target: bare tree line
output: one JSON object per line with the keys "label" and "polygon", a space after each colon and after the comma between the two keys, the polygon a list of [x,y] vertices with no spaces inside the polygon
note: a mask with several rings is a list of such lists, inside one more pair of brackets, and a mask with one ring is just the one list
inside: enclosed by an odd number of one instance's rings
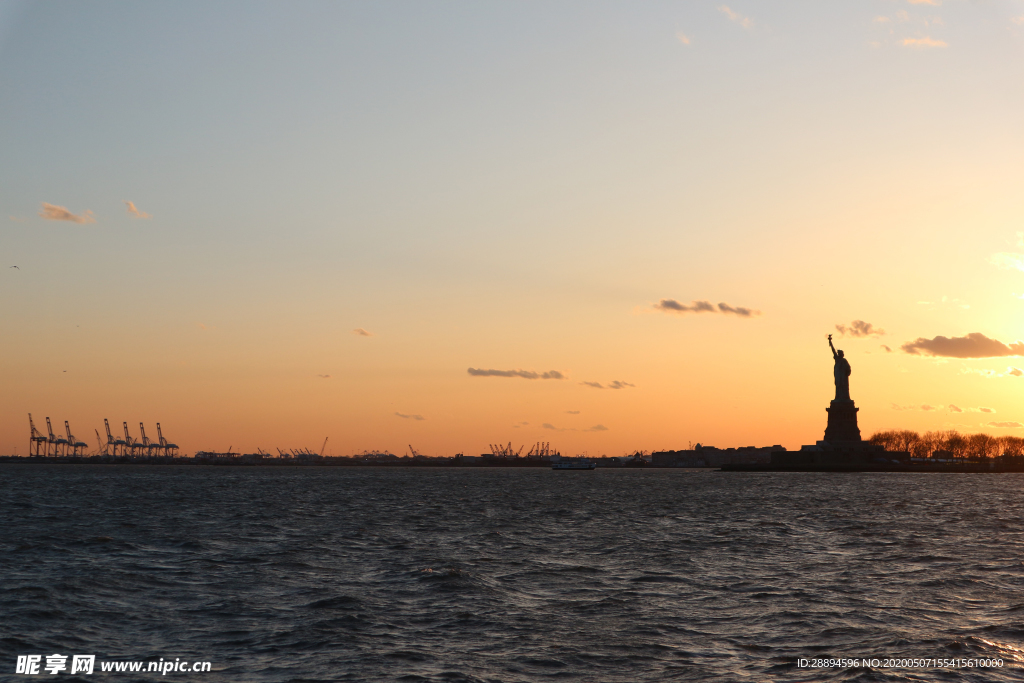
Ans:
{"label": "bare tree line", "polygon": [[885,446],[886,450],[909,452],[913,458],[958,458],[981,459],[1003,456],[1024,456],[1024,438],[1012,436],[994,436],[982,433],[970,434],[962,434],[955,430],[931,431],[922,434],[909,430],[888,430],[874,433],[868,440],[872,443]]}

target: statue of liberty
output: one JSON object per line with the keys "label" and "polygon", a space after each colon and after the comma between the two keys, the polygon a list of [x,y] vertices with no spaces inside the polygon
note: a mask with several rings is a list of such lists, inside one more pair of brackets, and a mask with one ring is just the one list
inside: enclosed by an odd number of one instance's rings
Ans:
{"label": "statue of liberty", "polygon": [[835,401],[853,402],[850,396],[849,383],[849,377],[852,371],[849,361],[846,359],[842,350],[836,350],[832,342],[832,334],[828,336],[829,345],[832,351],[834,359],[834,377],[836,389]]}

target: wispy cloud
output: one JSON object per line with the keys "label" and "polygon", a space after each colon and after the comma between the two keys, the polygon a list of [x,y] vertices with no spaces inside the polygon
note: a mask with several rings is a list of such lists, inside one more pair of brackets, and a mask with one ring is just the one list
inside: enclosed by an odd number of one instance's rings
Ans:
{"label": "wispy cloud", "polygon": [[922,38],[906,38],[902,40],[902,45],[910,47],[929,48],[943,48],[948,47],[948,43],[927,36]]}
{"label": "wispy cloud", "polygon": [[714,313],[731,314],[741,317],[751,317],[761,315],[760,311],[744,307],[735,307],[725,303],[719,303],[717,307],[706,301],[693,301],[689,305],[683,304],[673,299],[663,299],[653,305],[654,309],[664,312],[677,314],[696,313]]}
{"label": "wispy cloud", "polygon": [[38,215],[43,218],[49,220],[67,221],[80,224],[95,223],[96,221],[91,210],[87,210],[81,214],[77,215],[72,213],[65,207],[42,202],[40,211]]}
{"label": "wispy cloud", "polygon": [[373,334],[365,329],[361,328],[356,328],[352,330],[352,335],[367,337],[374,336]]}
{"label": "wispy cloud", "polygon": [[317,377],[326,379],[331,378],[331,375],[329,374],[318,374]]}
{"label": "wispy cloud", "polygon": [[1024,426],[1021,422],[1013,421],[994,421],[986,423],[986,426],[997,428],[1020,428]]}
{"label": "wispy cloud", "polygon": [[677,40],[681,43],[685,45],[690,45],[691,40],[686,34],[681,31],[677,31],[675,35],[676,35]]}
{"label": "wispy cloud", "polygon": [[404,414],[399,412],[395,412],[394,415],[401,418],[406,419],[410,419],[419,421],[426,420],[423,416],[416,414]]}
{"label": "wispy cloud", "polygon": [[[919,301],[916,303],[920,305],[935,306],[939,304],[944,305],[952,305],[965,310],[970,309],[970,305],[963,303],[959,298],[951,298],[947,295],[943,295],[938,302],[926,301]],[[930,310],[935,310],[934,308]]]}
{"label": "wispy cloud", "polygon": [[594,382],[585,381],[579,383],[582,385],[587,386],[598,389],[603,389],[604,387],[600,382]]}
{"label": "wispy cloud", "polygon": [[593,432],[609,431],[607,427],[601,424],[598,424],[591,427],[580,430],[575,428],[559,428],[550,423],[544,423],[540,426],[545,429],[564,432],[566,431]]}
{"label": "wispy cloud", "polygon": [[976,413],[993,414],[997,411],[988,407],[971,407],[964,409],[952,404],[949,404],[948,408],[950,412],[958,413],[962,413],[966,412],[971,413]]}
{"label": "wispy cloud", "polygon": [[1019,377],[1024,375],[1024,371],[1018,368],[1012,366],[1008,366],[1005,372],[1000,372],[990,369],[982,369],[965,367],[960,370],[961,374],[975,374],[986,378]]}
{"label": "wispy cloud", "polygon": [[636,385],[629,383],[616,380],[608,385],[608,388],[613,389],[630,388],[634,388]]}
{"label": "wispy cloud", "polygon": [[932,339],[922,338],[903,344],[900,349],[909,354],[956,358],[984,358],[1014,356],[1024,356],[1024,342],[1018,341],[1007,345],[997,340],[991,339],[980,333],[971,333],[966,336],[949,338],[942,336],[937,336]]}
{"label": "wispy cloud", "polygon": [[943,406],[933,406],[929,404],[903,406],[893,403],[891,405],[891,409],[899,411],[909,411],[918,410],[926,412],[931,412],[943,409]]}
{"label": "wispy cloud", "polygon": [[887,345],[881,345],[880,347],[888,353],[892,353],[893,352],[892,348]]}
{"label": "wispy cloud", "polygon": [[564,412],[566,412],[566,414],[576,415],[580,414],[580,411],[578,410],[572,411],[574,410],[569,410]]}
{"label": "wispy cloud", "polygon": [[1010,21],[1015,24],[1020,25],[1024,25],[1024,15],[1020,16],[1011,18]]}
{"label": "wispy cloud", "polygon": [[914,5],[918,5],[941,6],[941,0],[908,0],[909,4]]}
{"label": "wispy cloud", "polygon": [[152,215],[138,210],[133,202],[127,200],[123,200],[123,202],[126,206],[128,214],[133,217],[143,219],[147,219],[152,218]]}
{"label": "wispy cloud", "polygon": [[17,222],[25,222],[26,219],[12,215],[9,215],[9,220]]}
{"label": "wispy cloud", "polygon": [[997,267],[1010,270],[1015,269],[1024,271],[1024,254],[1005,252],[1002,252],[991,255],[990,262]]}
{"label": "wispy cloud", "polygon": [[834,327],[843,336],[860,337],[881,336],[886,334],[884,330],[875,327],[870,323],[860,320],[854,320],[849,326],[838,324]]}
{"label": "wispy cloud", "polygon": [[567,377],[558,371],[550,371],[539,373],[533,371],[513,370],[478,369],[470,367],[467,371],[472,376],[516,377],[527,379],[567,379]]}
{"label": "wispy cloud", "polygon": [[736,12],[726,5],[721,5],[718,9],[732,21],[740,24],[744,28],[750,29],[753,25],[753,20],[749,17]]}

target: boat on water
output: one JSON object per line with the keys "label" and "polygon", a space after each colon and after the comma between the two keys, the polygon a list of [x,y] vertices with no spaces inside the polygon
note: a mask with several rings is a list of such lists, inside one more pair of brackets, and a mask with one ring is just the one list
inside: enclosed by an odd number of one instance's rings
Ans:
{"label": "boat on water", "polygon": [[596,463],[586,459],[580,458],[562,458],[552,463],[552,470],[593,470],[597,467]]}

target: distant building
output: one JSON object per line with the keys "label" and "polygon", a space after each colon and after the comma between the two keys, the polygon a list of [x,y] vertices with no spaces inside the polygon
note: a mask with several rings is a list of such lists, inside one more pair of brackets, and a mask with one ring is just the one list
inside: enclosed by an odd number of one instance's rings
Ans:
{"label": "distant building", "polygon": [[719,467],[729,464],[769,464],[773,458],[771,454],[786,451],[782,445],[775,445],[767,447],[757,447],[753,446],[723,449],[697,444],[693,449],[687,450],[665,451],[657,451],[651,454],[651,464],[655,467],[688,467],[692,468],[711,467]]}

